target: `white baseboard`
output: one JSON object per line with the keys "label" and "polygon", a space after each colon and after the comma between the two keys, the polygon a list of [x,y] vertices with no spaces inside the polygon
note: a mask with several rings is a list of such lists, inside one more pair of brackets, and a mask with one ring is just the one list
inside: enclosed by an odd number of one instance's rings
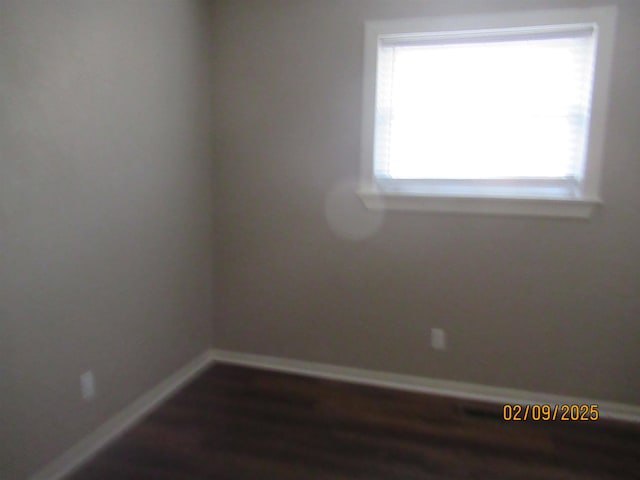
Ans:
{"label": "white baseboard", "polygon": [[297,374],[314,377],[393,389],[450,396],[461,399],[482,401],[498,404],[524,404],[528,403],[549,404],[599,404],[600,418],[640,423],[640,406],[604,401],[506,388],[392,373],[384,372],[290,359],[213,349],[212,354],[216,362],[232,364]]}
{"label": "white baseboard", "polygon": [[283,358],[213,349],[204,352],[118,413],[66,452],[33,475],[28,480],[61,480],[84,464],[109,443],[127,430],[215,361],[224,363],[297,374],[314,377],[393,389],[450,396],[461,399],[482,401],[501,404],[507,403],[586,404],[598,404],[601,418],[640,423],[640,406],[512,389],[377,371]]}
{"label": "white baseboard", "polygon": [[141,396],[131,404],[108,420],[92,433],[33,475],[29,480],[60,480],[77,469],[91,458],[100,450],[139,421],[146,415],[212,363],[214,359],[211,351],[207,350],[153,388]]}

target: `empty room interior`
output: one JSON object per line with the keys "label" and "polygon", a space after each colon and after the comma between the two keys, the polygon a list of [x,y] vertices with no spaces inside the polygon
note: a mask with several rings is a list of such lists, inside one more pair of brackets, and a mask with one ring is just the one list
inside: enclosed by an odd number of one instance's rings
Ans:
{"label": "empty room interior", "polygon": [[244,479],[616,480],[640,477],[640,1],[623,0],[0,0],[0,480],[131,480]]}

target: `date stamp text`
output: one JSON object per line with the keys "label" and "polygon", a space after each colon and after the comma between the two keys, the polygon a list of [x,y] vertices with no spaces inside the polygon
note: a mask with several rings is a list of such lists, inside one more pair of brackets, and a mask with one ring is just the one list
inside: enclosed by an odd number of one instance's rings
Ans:
{"label": "date stamp text", "polygon": [[599,419],[598,404],[557,404],[553,405],[547,404],[505,404],[503,407],[503,421],[571,421],[595,421]]}

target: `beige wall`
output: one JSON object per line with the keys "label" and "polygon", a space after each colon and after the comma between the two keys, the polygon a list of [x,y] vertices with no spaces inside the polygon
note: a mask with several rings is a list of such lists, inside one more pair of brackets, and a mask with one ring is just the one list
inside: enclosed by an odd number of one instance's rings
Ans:
{"label": "beige wall", "polygon": [[[621,1],[603,184],[605,205],[590,222],[513,218],[388,213],[377,231],[378,216],[365,211],[352,194],[336,188],[357,176],[359,159],[363,20],[418,15],[496,11],[517,8],[514,1],[234,0],[0,0],[0,479],[24,479],[211,344],[219,348],[457,380],[606,399],[639,405],[640,271],[640,196],[637,191],[640,111],[640,2]],[[96,373],[98,396],[91,404],[80,401],[78,376],[90,368]],[[443,327],[449,335],[449,351],[437,355],[427,347],[430,327]],[[585,1],[521,1],[527,6],[584,5]],[[345,237],[371,229],[371,234],[359,242]],[[209,105],[215,113],[210,129]]]}
{"label": "beige wall", "polygon": [[[195,1],[147,0],[0,0],[0,479],[22,480],[209,346],[211,327],[211,166],[203,130],[206,100],[204,29],[208,16]],[[90,404],[80,400],[79,375],[90,368],[96,374],[98,397]]]}
{"label": "beige wall", "polygon": [[[364,20],[455,13],[469,14],[532,7],[579,6],[604,2],[569,1],[445,0],[421,1],[321,0],[217,1],[214,16],[214,156],[217,174],[215,232],[215,296],[214,346],[218,348],[439,378],[640,404],[640,195],[637,182],[640,177],[640,1],[619,1],[620,19],[617,35],[603,179],[604,206],[589,222],[546,219],[467,216],[390,212],[377,232],[360,241],[349,240],[330,228],[324,205],[340,205],[348,230],[375,227],[376,217],[359,206],[354,196],[331,193],[343,182],[357,177],[359,169],[363,30]],[[448,331],[449,350],[440,354],[429,349],[428,334],[433,325]]]}

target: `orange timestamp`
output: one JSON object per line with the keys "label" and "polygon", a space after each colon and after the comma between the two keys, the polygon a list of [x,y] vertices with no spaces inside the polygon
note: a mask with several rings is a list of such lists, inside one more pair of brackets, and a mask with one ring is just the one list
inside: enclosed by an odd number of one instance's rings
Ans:
{"label": "orange timestamp", "polygon": [[508,421],[525,421],[529,420],[536,421],[595,421],[599,419],[598,404],[557,404],[553,405],[547,404],[505,404],[503,407],[503,420]]}

